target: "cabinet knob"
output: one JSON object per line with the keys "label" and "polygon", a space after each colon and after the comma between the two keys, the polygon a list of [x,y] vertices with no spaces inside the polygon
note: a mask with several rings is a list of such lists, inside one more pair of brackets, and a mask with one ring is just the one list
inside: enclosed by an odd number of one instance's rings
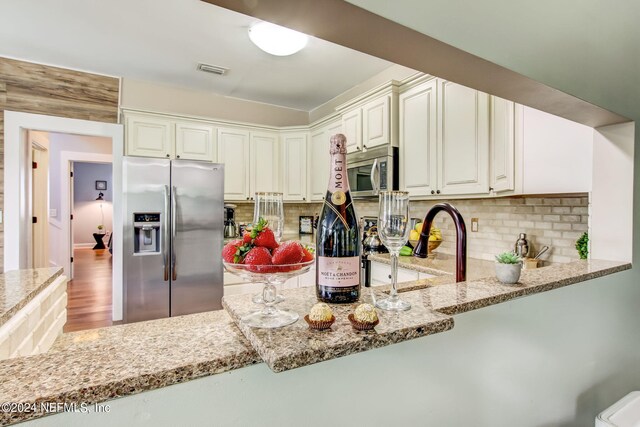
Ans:
{"label": "cabinet knob", "polygon": [[362,148],[367,149],[367,146],[365,145],[362,146],[364,147]]}
{"label": "cabinet knob", "polygon": [[431,190],[431,193],[432,195],[436,193],[435,192],[434,190]]}
{"label": "cabinet knob", "polygon": [[249,196],[248,198],[247,196],[246,200],[250,200]]}
{"label": "cabinet knob", "polygon": [[303,197],[303,201],[306,201],[306,197]]}
{"label": "cabinet knob", "polygon": [[180,157],[180,155],[175,156],[179,159]]}
{"label": "cabinet knob", "polygon": [[437,190],[436,193],[439,194],[442,192],[439,190]]}
{"label": "cabinet knob", "polygon": [[170,156],[170,154],[166,154],[166,157],[169,158]]}
{"label": "cabinet knob", "polygon": [[494,188],[493,187],[489,187],[489,191],[494,191]]}

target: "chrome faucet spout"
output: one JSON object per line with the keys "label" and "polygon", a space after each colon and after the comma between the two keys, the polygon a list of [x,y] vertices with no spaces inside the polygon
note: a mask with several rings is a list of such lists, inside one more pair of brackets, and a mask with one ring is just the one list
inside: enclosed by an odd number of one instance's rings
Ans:
{"label": "chrome faucet spout", "polygon": [[452,218],[456,227],[456,282],[461,282],[466,280],[466,272],[467,258],[466,243],[467,237],[466,232],[466,228],[463,217],[455,207],[448,203],[438,203],[429,210],[424,220],[422,229],[419,240],[413,252],[413,256],[423,258],[428,257],[428,243],[431,226],[437,213],[444,211],[448,213]]}

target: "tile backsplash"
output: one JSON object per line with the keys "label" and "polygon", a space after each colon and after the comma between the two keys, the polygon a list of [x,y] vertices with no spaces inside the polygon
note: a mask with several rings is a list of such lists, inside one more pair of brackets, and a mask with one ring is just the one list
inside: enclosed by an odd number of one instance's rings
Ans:
{"label": "tile backsplash", "polygon": [[[582,194],[508,197],[485,199],[466,199],[450,201],[461,213],[466,223],[468,235],[468,257],[491,260],[495,254],[508,250],[512,250],[520,232],[526,233],[532,255],[541,248],[547,244],[551,249],[540,258],[552,262],[568,262],[579,258],[574,243],[588,228],[588,215],[589,207],[588,194]],[[285,234],[294,234],[298,233],[298,220],[300,215],[313,215],[320,212],[321,203],[285,203]],[[441,228],[444,241],[436,251],[449,254],[455,254],[455,227],[447,213],[439,213],[435,221],[437,227]],[[377,216],[378,205],[377,200],[355,200],[358,216]],[[423,219],[429,209],[438,202],[434,201],[411,201],[411,216]],[[238,204],[236,215],[238,223],[251,222],[253,214],[253,204]],[[471,232],[471,218],[478,218],[478,232]]]}

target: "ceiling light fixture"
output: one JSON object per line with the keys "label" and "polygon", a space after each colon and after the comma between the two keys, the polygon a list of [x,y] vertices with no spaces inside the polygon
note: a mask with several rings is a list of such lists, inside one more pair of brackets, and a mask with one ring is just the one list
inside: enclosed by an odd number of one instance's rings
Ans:
{"label": "ceiling light fixture", "polygon": [[294,54],[304,48],[307,44],[308,40],[308,36],[302,33],[267,22],[259,22],[249,28],[249,37],[254,44],[267,53],[277,56],[286,56]]}

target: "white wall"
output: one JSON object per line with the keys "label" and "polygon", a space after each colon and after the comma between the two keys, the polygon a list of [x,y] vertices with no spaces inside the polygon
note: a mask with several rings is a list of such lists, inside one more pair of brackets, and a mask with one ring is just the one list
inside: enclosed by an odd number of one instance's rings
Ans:
{"label": "white wall", "polygon": [[64,240],[61,234],[63,234],[61,198],[61,157],[63,152],[75,152],[105,154],[111,154],[112,148],[112,143],[110,138],[69,134],[50,132],[40,134],[45,134],[49,142],[49,163],[50,167],[49,174],[49,207],[50,211],[55,211],[56,215],[49,218],[49,242],[50,264],[58,266],[65,266],[67,263],[66,251],[61,250]]}
{"label": "white wall", "polygon": [[[100,223],[104,226],[103,233],[113,231],[112,218],[112,164],[106,164],[83,162],[74,162],[74,199],[73,244],[79,246],[91,246],[95,244],[92,234],[98,232],[97,227]],[[102,190],[104,201],[96,201],[99,191],[95,189],[95,180],[107,181],[107,190]]]}

